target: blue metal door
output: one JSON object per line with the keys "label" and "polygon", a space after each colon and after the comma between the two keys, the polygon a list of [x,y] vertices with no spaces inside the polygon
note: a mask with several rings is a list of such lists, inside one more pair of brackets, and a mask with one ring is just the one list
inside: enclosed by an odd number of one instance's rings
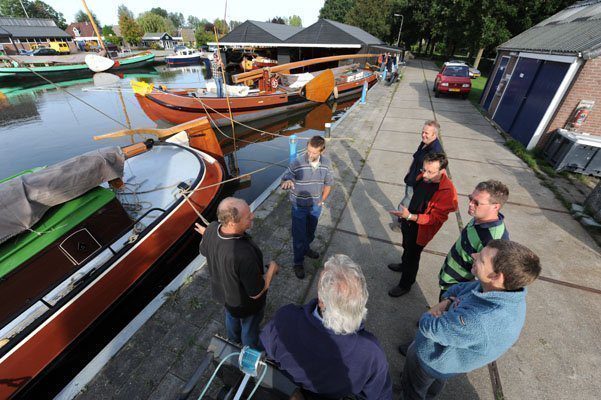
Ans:
{"label": "blue metal door", "polygon": [[499,67],[494,77],[488,93],[485,101],[483,105],[483,108],[488,111],[489,108],[499,83],[505,72],[507,65],[509,61],[509,57],[502,57],[500,62]]}
{"label": "blue metal door", "polygon": [[512,125],[509,129],[510,135],[526,146],[527,146],[534,133],[557,91],[569,68],[570,64],[550,61],[544,61],[540,67],[535,79]]}
{"label": "blue metal door", "polygon": [[493,119],[504,131],[508,132],[514,121],[524,100],[529,89],[533,82],[542,60],[527,58],[520,58],[513,72],[502,99],[495,113]]}

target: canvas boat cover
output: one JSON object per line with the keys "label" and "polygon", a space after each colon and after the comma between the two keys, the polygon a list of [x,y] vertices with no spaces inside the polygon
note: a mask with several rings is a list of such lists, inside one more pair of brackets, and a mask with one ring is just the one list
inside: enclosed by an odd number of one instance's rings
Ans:
{"label": "canvas boat cover", "polygon": [[61,204],[80,196],[104,182],[122,177],[125,158],[123,153],[119,147],[108,147],[92,151],[37,171],[0,182],[0,244],[14,236],[33,227],[51,207]]}

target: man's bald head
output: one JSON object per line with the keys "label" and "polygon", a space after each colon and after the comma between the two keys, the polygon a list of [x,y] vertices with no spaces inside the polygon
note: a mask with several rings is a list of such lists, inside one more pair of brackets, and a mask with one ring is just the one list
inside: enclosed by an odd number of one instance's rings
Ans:
{"label": "man's bald head", "polygon": [[246,212],[250,212],[250,209],[248,205],[245,200],[233,197],[227,197],[221,201],[218,207],[217,212],[217,217],[219,222],[223,225],[229,225],[239,223],[243,214]]}

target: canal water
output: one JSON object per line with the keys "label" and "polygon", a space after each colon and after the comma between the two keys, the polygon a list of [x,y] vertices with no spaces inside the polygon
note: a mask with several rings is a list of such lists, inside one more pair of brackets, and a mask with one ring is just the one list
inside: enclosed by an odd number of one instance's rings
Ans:
{"label": "canal water", "polygon": [[[205,71],[203,67],[185,67],[171,68],[159,66],[118,75],[102,74],[74,80],[55,82],[60,88],[46,82],[18,82],[0,81],[0,179],[36,166],[49,165],[100,147],[131,144],[132,138],[124,138],[95,141],[91,137],[123,129],[127,126],[138,127],[164,128],[169,124],[155,123],[144,113],[130,87],[130,81],[137,80],[176,87],[205,87]],[[344,102],[319,105],[314,108],[247,124],[253,128],[238,126],[233,130],[229,127],[215,130],[223,149],[230,174],[243,174],[269,167],[235,186],[224,191],[223,195],[242,197],[250,203],[278,178],[288,164],[289,150],[289,135],[295,134],[301,139],[324,133],[324,124],[338,119],[358,98],[353,98]],[[191,230],[135,287],[79,338],[75,344],[19,397],[38,398],[51,397],[56,394],[198,254],[199,236]],[[299,148],[303,148],[305,141],[299,140]],[[133,137],[136,142],[142,137]]]}
{"label": "canal water", "polygon": [[[205,87],[205,68],[198,66],[170,68],[164,65],[152,68],[135,70],[128,73],[116,75],[104,73],[85,78],[56,82],[60,89],[44,81],[32,82],[20,82],[0,81],[0,179],[33,167],[49,165],[100,147],[130,144],[132,139],[127,137],[97,141],[91,137],[131,127],[157,127],[156,123],[144,113],[131,89],[130,82],[136,80],[176,87]],[[235,194],[251,202],[280,175],[287,163],[288,151],[288,138],[261,133],[235,124],[234,132],[228,127],[216,132],[224,151],[230,172],[248,173],[266,166],[271,167],[251,177],[250,182],[244,182]],[[248,124],[261,130],[286,136],[294,133],[301,138],[323,133],[325,123],[336,119],[357,100],[353,99],[344,103],[323,104],[315,108]],[[237,138],[235,144],[223,135]],[[136,142],[143,139],[139,136],[135,136]],[[159,124],[160,128],[170,126]]]}

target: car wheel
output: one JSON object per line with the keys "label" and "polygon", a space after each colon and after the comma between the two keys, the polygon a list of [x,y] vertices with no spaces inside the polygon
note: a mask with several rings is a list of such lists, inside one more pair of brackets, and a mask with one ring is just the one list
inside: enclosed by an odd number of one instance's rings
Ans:
{"label": "car wheel", "polygon": [[435,81],[433,88],[432,87],[433,92],[436,92],[437,84]]}
{"label": "car wheel", "polygon": [[469,94],[462,94],[462,99],[464,99],[464,100],[468,98]]}
{"label": "car wheel", "polygon": [[439,98],[440,97],[440,93],[439,91],[435,89],[434,92],[436,94],[434,94],[436,98]]}

